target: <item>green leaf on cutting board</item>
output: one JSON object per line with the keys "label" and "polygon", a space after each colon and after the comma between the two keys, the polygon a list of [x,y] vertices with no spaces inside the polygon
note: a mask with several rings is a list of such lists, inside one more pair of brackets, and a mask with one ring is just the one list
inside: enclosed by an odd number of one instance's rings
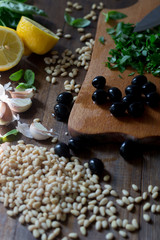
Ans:
{"label": "green leaf on cutting board", "polygon": [[117,20],[122,19],[127,17],[127,15],[117,11],[110,11],[106,13],[103,13],[103,14],[105,17],[105,22],[108,22],[111,18],[113,20]]}

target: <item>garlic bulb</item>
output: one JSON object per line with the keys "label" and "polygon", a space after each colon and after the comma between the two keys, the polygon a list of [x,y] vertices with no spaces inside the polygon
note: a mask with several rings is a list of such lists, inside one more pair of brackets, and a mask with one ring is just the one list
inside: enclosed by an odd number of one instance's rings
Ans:
{"label": "garlic bulb", "polygon": [[0,101],[0,125],[8,125],[11,121],[12,123],[13,117],[13,115],[11,110],[7,103],[5,102]]}
{"label": "garlic bulb", "polygon": [[13,99],[8,99],[8,104],[11,110],[18,113],[24,112],[26,111],[31,107],[32,103],[31,99],[29,98],[11,98]]}
{"label": "garlic bulb", "polygon": [[41,123],[37,122],[33,122],[30,126],[30,132],[34,139],[39,140],[45,140],[53,136],[52,134],[52,130],[48,131]]}
{"label": "garlic bulb", "polygon": [[32,88],[28,88],[30,89],[27,89],[23,91],[9,91],[10,94],[12,98],[32,98],[34,95],[34,89]]}

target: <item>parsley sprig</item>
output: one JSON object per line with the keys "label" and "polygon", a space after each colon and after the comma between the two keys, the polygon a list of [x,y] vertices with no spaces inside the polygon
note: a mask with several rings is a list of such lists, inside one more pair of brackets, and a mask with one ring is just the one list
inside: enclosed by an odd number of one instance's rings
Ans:
{"label": "parsley sprig", "polygon": [[112,56],[108,58],[106,65],[111,69],[117,69],[122,72],[129,66],[137,70],[139,74],[143,74],[145,72],[151,73],[155,76],[160,76],[160,26],[153,29],[149,29],[141,33],[133,32],[134,28],[134,24],[128,23],[119,22],[115,27],[107,29],[107,33],[112,37],[115,43],[115,49],[111,49],[108,53]]}

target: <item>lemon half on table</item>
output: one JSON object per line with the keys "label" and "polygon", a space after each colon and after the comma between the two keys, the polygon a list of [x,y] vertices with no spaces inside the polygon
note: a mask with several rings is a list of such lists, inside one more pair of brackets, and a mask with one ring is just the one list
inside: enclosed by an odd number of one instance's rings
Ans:
{"label": "lemon half on table", "polygon": [[24,50],[24,48],[23,43],[18,35],[15,30],[12,29],[7,27],[0,26],[0,71],[4,71],[8,70],[18,64],[22,57]]}
{"label": "lemon half on table", "polygon": [[52,49],[58,41],[59,39],[59,37],[57,36],[51,31],[35,21],[26,17],[22,16],[17,26],[17,28],[16,30],[18,34],[22,40],[24,44],[26,54],[30,52],[36,53],[41,55],[46,53]]}

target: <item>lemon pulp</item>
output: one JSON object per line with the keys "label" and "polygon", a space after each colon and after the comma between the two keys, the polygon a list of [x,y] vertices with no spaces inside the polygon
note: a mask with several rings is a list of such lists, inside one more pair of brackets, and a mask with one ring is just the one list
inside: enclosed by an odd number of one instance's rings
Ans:
{"label": "lemon pulp", "polygon": [[0,26],[0,71],[4,71],[8,70],[18,64],[22,56],[24,51],[24,47],[22,42],[16,31],[10,28],[6,27]]}

